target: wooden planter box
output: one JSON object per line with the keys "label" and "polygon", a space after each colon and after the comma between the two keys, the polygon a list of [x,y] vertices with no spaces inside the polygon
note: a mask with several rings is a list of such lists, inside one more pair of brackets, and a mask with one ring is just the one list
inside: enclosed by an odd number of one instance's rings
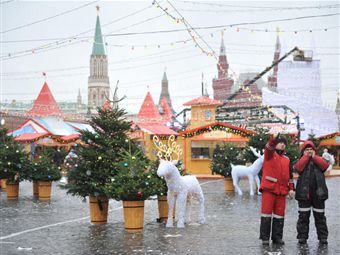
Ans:
{"label": "wooden planter box", "polygon": [[[169,209],[167,201],[167,196],[158,196],[158,205],[159,217],[157,221],[160,222],[167,222],[168,217],[168,213]],[[174,205],[173,214],[173,218],[175,218],[176,209],[176,205]]]}
{"label": "wooden planter box", "polygon": [[51,197],[51,190],[52,182],[48,181],[39,181],[38,188],[38,193],[40,202],[41,201],[49,201]]}
{"label": "wooden planter box", "polygon": [[107,197],[102,197],[104,196],[98,197],[89,196],[90,214],[90,220],[92,224],[105,224],[107,223],[108,213],[108,209],[109,201]]}
{"label": "wooden planter box", "polygon": [[159,216],[158,221],[161,222],[166,222],[168,217],[168,209],[167,196],[158,196],[158,206]]}
{"label": "wooden planter box", "polygon": [[19,193],[19,183],[11,184],[12,183],[7,183],[6,189],[7,195],[7,199],[10,200],[14,200],[18,199]]}
{"label": "wooden planter box", "polygon": [[6,191],[6,183],[7,179],[2,179],[0,180],[1,184],[1,189],[4,191]]}
{"label": "wooden planter box", "polygon": [[228,192],[233,192],[234,190],[233,182],[231,177],[225,177],[224,179],[224,183],[225,191]]}
{"label": "wooden planter box", "polygon": [[34,197],[38,197],[39,195],[39,185],[38,181],[33,181],[33,195]]}
{"label": "wooden planter box", "polygon": [[144,201],[123,201],[124,213],[124,217],[125,229],[127,232],[131,232],[133,233],[138,232],[142,232],[143,231],[144,221]]}

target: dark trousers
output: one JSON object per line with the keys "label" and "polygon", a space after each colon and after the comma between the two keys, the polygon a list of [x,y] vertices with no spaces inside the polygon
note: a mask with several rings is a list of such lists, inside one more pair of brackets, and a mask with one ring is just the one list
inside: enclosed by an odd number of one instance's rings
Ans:
{"label": "dark trousers", "polygon": [[299,216],[297,224],[297,239],[308,239],[309,231],[309,220],[312,209],[313,212],[317,234],[319,240],[328,238],[328,231],[325,214],[325,201],[318,200],[316,196],[312,196],[310,200],[304,201],[298,201],[299,209]]}

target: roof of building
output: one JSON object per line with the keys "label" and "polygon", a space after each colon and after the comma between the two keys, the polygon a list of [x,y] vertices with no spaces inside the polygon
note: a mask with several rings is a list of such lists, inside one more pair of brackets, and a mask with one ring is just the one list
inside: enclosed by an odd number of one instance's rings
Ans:
{"label": "roof of building", "polygon": [[163,76],[162,81],[167,81],[167,77],[166,72],[165,70]]}
{"label": "roof of building", "polygon": [[47,83],[45,82],[37,98],[34,102],[32,109],[25,114],[26,116],[35,117],[58,116],[62,116],[64,115],[60,108],[59,107],[52,94]]}
{"label": "roof of building", "polygon": [[322,139],[320,140],[327,139],[331,138],[335,136],[340,136],[340,132],[337,132],[333,133],[321,136],[316,139]]}
{"label": "roof of building", "polygon": [[139,121],[137,122],[162,122],[162,118],[156,106],[150,93],[151,92],[147,92],[147,94],[145,98],[138,114],[138,117]]}
{"label": "roof of building", "polygon": [[[244,83],[251,80],[259,73],[252,72],[248,72],[246,73],[241,73],[238,78],[238,84],[242,84],[242,85],[246,84]],[[262,78],[260,78],[253,84],[256,84],[258,89],[261,90],[262,88],[268,86]]]}
{"label": "roof of building", "polygon": [[173,115],[172,112],[172,111],[167,101],[166,97],[162,97],[160,104],[160,106],[162,109],[162,118],[167,121],[170,121],[171,120]]}
{"label": "roof of building", "polygon": [[105,53],[103,41],[101,29],[99,15],[98,15],[96,20],[96,24],[94,40],[93,44],[92,55],[105,55]]}
{"label": "roof of building", "polygon": [[21,142],[26,142],[38,139],[43,137],[49,134],[35,133],[26,133],[28,134],[23,134],[14,138],[14,141]]}
{"label": "roof of building", "polygon": [[201,133],[205,131],[206,130],[212,130],[215,128],[226,128],[230,130],[235,130],[235,131],[240,133],[241,136],[247,136],[251,135],[256,134],[256,132],[239,127],[231,125],[226,123],[220,122],[215,122],[209,124],[192,129],[188,129],[180,133],[180,135],[186,136],[186,135],[198,132]]}
{"label": "roof of building", "polygon": [[27,120],[20,126],[8,135],[12,135],[16,141],[25,141],[34,140],[47,136],[51,136],[60,138],[64,142],[76,139],[78,137],[79,139],[79,130],[88,130],[92,132],[93,130],[91,126],[87,124],[82,123],[70,122],[65,122],[62,118],[54,117],[46,117],[42,118],[31,118]]}
{"label": "roof of building", "polygon": [[207,96],[201,96],[199,97],[194,99],[187,102],[182,105],[186,106],[203,105],[222,105],[223,103],[221,101],[212,99]]}
{"label": "roof of building", "polygon": [[163,124],[151,123],[138,123],[135,125],[141,129],[141,130],[146,132],[150,134],[159,135],[178,135],[178,133],[168,127]]}

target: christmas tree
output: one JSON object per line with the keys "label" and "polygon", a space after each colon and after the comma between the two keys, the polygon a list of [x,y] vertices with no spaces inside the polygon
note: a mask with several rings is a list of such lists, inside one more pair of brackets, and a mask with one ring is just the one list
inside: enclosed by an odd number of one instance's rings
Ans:
{"label": "christmas tree", "polygon": [[235,165],[240,164],[245,164],[243,156],[242,158],[242,153],[240,148],[235,147],[233,144],[229,143],[225,143],[221,145],[217,145],[214,151],[213,155],[213,159],[210,165],[210,169],[211,169],[213,174],[217,174],[221,175],[225,177],[230,177],[232,168],[231,169],[231,164]]}
{"label": "christmas tree", "polygon": [[285,150],[286,154],[286,155],[290,160],[290,165],[291,171],[293,166],[297,161],[299,157],[300,153],[300,152],[298,144],[293,144],[292,142],[292,138],[288,135],[283,136],[285,137],[287,141],[287,145]]}
{"label": "christmas tree", "polygon": [[7,183],[17,183],[21,181],[26,178],[27,170],[30,166],[27,153],[23,150],[23,146],[18,143],[13,141],[11,136],[7,136],[7,130],[3,128],[0,128],[0,136],[1,134],[0,143],[0,175],[1,179],[7,179]]}
{"label": "christmas tree", "polygon": [[56,181],[61,179],[61,174],[60,170],[56,164],[54,162],[52,158],[52,155],[50,150],[43,150],[33,164],[32,162],[28,176],[29,178],[27,179],[34,181]]}
{"label": "christmas tree", "polygon": [[7,129],[0,127],[0,179],[6,179],[8,175],[7,170],[5,172],[6,163],[6,159],[8,151],[7,145],[9,142],[11,138],[10,136],[7,136]]}
{"label": "christmas tree", "polygon": [[[91,117],[90,124],[93,130],[84,130],[80,131],[81,137],[81,144],[75,148],[75,153],[77,157],[72,168],[68,173],[68,184],[64,186],[70,194],[83,197],[90,196],[104,196],[108,197],[110,194],[108,186],[112,181],[118,170],[117,164],[123,160],[123,153],[129,150],[129,143],[127,133],[130,129],[131,123],[125,119],[126,111],[115,107],[111,109],[102,109],[98,108],[98,115]],[[135,151],[135,146],[131,149]]]}
{"label": "christmas tree", "polygon": [[266,144],[267,143],[269,138],[269,134],[268,129],[260,128],[256,128],[255,130],[256,134],[250,137],[246,147],[245,150],[244,156],[246,160],[246,162],[253,162],[258,158],[251,152],[250,147],[256,148],[255,149],[262,154]]}
{"label": "christmas tree", "polygon": [[111,197],[117,200],[128,201],[135,201],[146,200],[149,196],[157,194],[157,188],[159,188],[159,179],[152,174],[154,168],[150,164],[148,159],[143,155],[141,150],[135,150],[135,154],[132,154],[130,149],[130,151],[125,151],[122,155],[122,161],[116,164],[118,170],[108,186],[110,190],[110,197]]}

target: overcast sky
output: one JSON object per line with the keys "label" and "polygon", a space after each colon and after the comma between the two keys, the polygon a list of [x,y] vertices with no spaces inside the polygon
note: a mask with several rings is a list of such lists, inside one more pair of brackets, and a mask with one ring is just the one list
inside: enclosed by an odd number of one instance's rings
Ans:
{"label": "overcast sky", "polygon": [[[121,105],[130,112],[137,112],[148,90],[157,104],[159,98],[163,73],[166,68],[171,98],[176,111],[180,111],[183,103],[201,94],[202,72],[209,91],[212,95],[212,80],[217,74],[216,59],[205,54],[192,40],[184,24],[176,21],[150,1],[98,1],[94,2],[76,1],[21,1],[1,0],[1,100],[29,101],[36,98],[45,80],[41,73],[46,72],[46,79],[57,101],[76,101],[79,88],[84,101],[87,101],[87,84],[89,73],[89,64],[97,12],[95,6],[100,5],[100,19],[109,62],[109,74],[112,91],[119,79],[119,96],[128,96]],[[325,105],[335,107],[336,93],[340,88],[339,75],[339,30],[340,22],[339,15],[325,16],[340,13],[339,2],[289,1],[282,2],[274,1],[218,1],[170,1],[159,1],[160,6],[175,18],[183,17],[193,28],[221,26],[217,28],[195,30],[205,41],[198,39],[199,45],[206,51],[215,50],[218,56],[221,39],[221,32],[225,27],[224,40],[231,74],[236,78],[242,72],[259,72],[272,63],[276,36],[276,28],[280,30],[280,39],[285,52],[296,46],[305,49],[314,49],[321,62],[322,86],[322,98]],[[230,25],[242,23],[255,23],[260,21],[270,21],[263,24]],[[145,33],[143,32],[167,31],[160,33]],[[167,30],[185,30],[171,33]],[[283,19],[293,19],[286,21],[274,21]],[[309,19],[300,17],[315,16]]]}

